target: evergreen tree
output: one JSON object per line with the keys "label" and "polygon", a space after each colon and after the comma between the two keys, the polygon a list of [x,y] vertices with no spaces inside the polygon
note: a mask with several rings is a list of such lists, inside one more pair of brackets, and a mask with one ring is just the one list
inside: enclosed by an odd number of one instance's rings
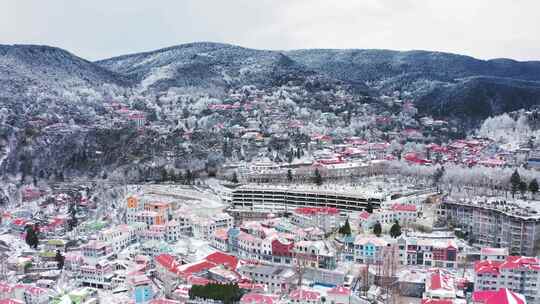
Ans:
{"label": "evergreen tree", "polygon": [[290,150],[287,154],[287,161],[289,164],[293,162],[294,158],[293,152],[291,151]]}
{"label": "evergreen tree", "polygon": [[38,236],[36,231],[34,227],[30,225],[26,227],[26,233],[25,242],[32,248],[37,249],[37,246],[39,242]]}
{"label": "evergreen tree", "polygon": [[287,178],[288,182],[292,182],[293,181],[293,177],[291,169],[288,169],[287,172]]}
{"label": "evergreen tree", "polygon": [[531,193],[533,197],[534,198],[536,194],[539,190],[539,185],[537,181],[537,179],[533,179],[530,183],[528,187],[528,189]]}
{"label": "evergreen tree", "polygon": [[193,174],[191,170],[189,169],[186,171],[185,178],[187,184],[191,184],[193,180]]}
{"label": "evergreen tree", "polygon": [[522,196],[523,197],[527,191],[527,189],[528,187],[526,182],[522,180],[521,182],[520,180],[519,186],[519,190]]}
{"label": "evergreen tree", "polygon": [[205,285],[195,285],[190,289],[189,294],[190,299],[195,299],[199,298],[204,299],[210,299],[220,301],[227,304],[237,303],[243,295],[242,292],[237,284],[221,284],[212,283]]}
{"label": "evergreen tree", "polygon": [[231,180],[231,182],[236,184],[239,183],[238,177],[236,172],[235,171],[232,175]]}
{"label": "evergreen tree", "polygon": [[380,222],[377,221],[373,227],[373,232],[378,238],[382,233],[382,227],[380,223]]}
{"label": "evergreen tree", "polygon": [[510,179],[511,189],[512,194],[512,198],[514,198],[515,193],[517,193],[519,189],[519,186],[521,182],[521,178],[517,169],[516,169],[512,175]]}
{"label": "evergreen tree", "polygon": [[352,232],[351,229],[348,218],[347,217],[345,224],[341,227],[339,229],[339,233],[345,235],[351,235]]}
{"label": "evergreen tree", "polygon": [[399,237],[401,234],[401,228],[398,221],[395,221],[395,222],[392,226],[390,230],[390,235],[394,238]]}
{"label": "evergreen tree", "polygon": [[441,167],[436,169],[433,175],[433,184],[437,186],[437,189],[439,185],[441,180],[444,175],[445,171],[444,167]]}
{"label": "evergreen tree", "polygon": [[162,167],[164,168],[161,169],[160,176],[162,182],[168,181],[169,177],[168,173],[166,168]]}
{"label": "evergreen tree", "polygon": [[78,223],[76,216],[77,211],[75,203],[72,203],[69,205],[68,212],[70,216],[70,217],[67,222],[69,231],[72,231],[74,227],[76,227]]}
{"label": "evergreen tree", "polygon": [[323,181],[322,177],[318,169],[319,168],[316,168],[314,174],[314,183],[318,186],[322,185]]}
{"label": "evergreen tree", "polygon": [[57,263],[58,267],[58,269],[63,269],[65,260],[65,257],[61,254],[59,250],[57,250],[56,253],[55,259]]}

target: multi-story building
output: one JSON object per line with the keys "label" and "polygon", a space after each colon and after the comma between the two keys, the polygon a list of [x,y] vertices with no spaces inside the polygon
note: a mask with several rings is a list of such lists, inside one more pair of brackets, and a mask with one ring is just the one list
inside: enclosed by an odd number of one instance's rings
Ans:
{"label": "multi-story building", "polygon": [[502,288],[506,288],[521,294],[526,297],[528,303],[540,303],[540,294],[539,290],[540,282],[540,259],[532,257],[508,256],[504,261],[486,260],[477,261],[474,266],[475,276],[474,287],[476,291],[496,291]]}
{"label": "multi-story building", "polygon": [[238,243],[237,251],[239,256],[246,259],[261,260],[261,250],[263,239],[257,236],[241,231],[236,238]]}
{"label": "multi-story building", "polygon": [[399,263],[402,265],[421,265],[429,267],[454,268],[458,268],[458,257],[459,249],[456,243],[453,239],[444,240],[409,237],[401,236],[397,241],[399,255]]}
{"label": "multi-story building", "polygon": [[82,247],[82,253],[85,263],[93,265],[99,261],[105,259],[112,254],[112,248],[106,243],[98,241],[92,241]]}
{"label": "multi-story building", "polygon": [[291,265],[293,261],[293,256],[294,242],[288,240],[276,238],[277,239],[272,240],[271,244],[272,248],[272,262],[274,263],[287,265]]}
{"label": "multi-story building", "polygon": [[165,224],[166,240],[168,242],[175,242],[179,240],[182,235],[188,235],[191,230],[190,227],[181,225],[179,221],[178,221],[174,219],[170,221],[169,221]]}
{"label": "multi-story building", "polygon": [[485,248],[481,248],[480,255],[480,260],[485,260],[504,261],[508,257],[509,253],[507,248],[495,248],[483,247]]}
{"label": "multi-story building", "polygon": [[160,254],[154,258],[156,271],[156,277],[163,282],[170,282],[174,281],[178,279],[178,268],[181,264],[177,261],[175,257],[169,254]]}
{"label": "multi-story building", "polygon": [[106,261],[99,261],[94,264],[88,265],[84,265],[80,266],[78,274],[77,279],[81,285],[86,286],[97,288],[111,289],[114,288],[114,281],[113,279],[115,276],[113,267]]}
{"label": "multi-story building", "polygon": [[127,284],[132,295],[135,304],[147,304],[151,302],[153,298],[154,294],[152,287],[152,284],[150,280],[147,276],[142,274],[137,274],[139,275],[135,275],[128,277]]}
{"label": "multi-story building", "polygon": [[126,222],[129,224],[136,222],[142,222],[148,225],[162,225],[166,223],[172,216],[172,207],[171,203],[165,202],[142,200],[132,196],[127,199],[126,207]]}
{"label": "multi-story building", "polygon": [[100,232],[98,236],[98,240],[105,243],[109,244],[111,248],[114,253],[118,253],[129,245],[133,243],[137,240],[139,234],[147,228],[146,223],[136,222],[129,225],[121,225],[114,227],[108,229]]}
{"label": "multi-story building", "polygon": [[482,247],[508,248],[510,253],[514,255],[520,255],[535,256],[538,252],[540,245],[540,214],[534,213],[532,209],[524,207],[517,203],[505,202],[507,201],[486,200],[488,201],[446,201],[440,205],[438,212],[440,216],[456,227],[460,228],[466,233],[468,238],[477,246]]}
{"label": "multi-story building", "polygon": [[154,257],[160,255],[160,254],[169,253],[173,252],[171,245],[163,240],[149,240],[147,241],[142,243],[140,249],[142,254],[150,257]]}
{"label": "multi-story building", "polygon": [[219,229],[215,230],[213,236],[211,240],[210,245],[219,250],[224,252],[229,251],[228,244],[228,230],[230,229],[226,229],[222,228],[223,229]]}
{"label": "multi-story building", "polygon": [[191,215],[190,222],[192,233],[194,237],[207,240],[211,239],[216,229],[229,228],[233,227],[233,218],[229,214],[225,213],[220,213],[211,216],[205,217],[195,216],[197,215]]}
{"label": "multi-story building", "polygon": [[372,236],[362,236],[360,235],[355,238],[354,243],[353,256],[355,262],[365,264],[376,264],[382,262],[386,254],[392,246],[392,242],[388,241],[383,238]]}
{"label": "multi-story building", "polygon": [[340,216],[338,208],[326,207],[300,207],[293,210],[291,217],[291,222],[295,225],[303,228],[314,227],[318,228],[326,233],[334,230],[339,227],[340,221]]}
{"label": "multi-story building", "polygon": [[411,204],[399,204],[397,203],[392,205],[387,208],[383,208],[376,211],[375,215],[379,221],[383,224],[392,224],[396,222],[403,226],[407,226],[409,224],[415,223],[418,217],[418,212],[416,206]]}
{"label": "multi-story building", "polygon": [[37,287],[32,286],[32,287],[27,288],[24,293],[24,297],[25,303],[30,304],[46,304],[50,303],[52,296],[52,291],[49,289]]}
{"label": "multi-story building", "polygon": [[331,270],[336,268],[337,256],[335,247],[330,243],[326,241],[301,241],[294,244],[293,252],[295,264],[303,266],[318,269],[318,268]]}
{"label": "multi-story building", "polygon": [[254,211],[270,213],[275,213],[292,211],[299,207],[325,207],[335,208],[341,211],[364,211],[370,202],[374,208],[379,207],[381,202],[387,199],[388,193],[384,192],[360,191],[351,189],[347,190],[340,189],[332,190],[322,190],[312,186],[312,188],[305,186],[295,188],[274,186],[270,187],[252,186],[247,185],[238,188],[233,191],[232,200],[232,206],[228,211],[236,218],[242,218],[244,211],[248,213]]}
{"label": "multi-story building", "polygon": [[252,265],[248,264],[239,267],[238,272],[243,275],[251,279],[253,283],[266,285],[268,290],[273,293],[279,293],[287,291],[292,284],[296,283],[297,279],[297,276],[294,269],[281,266],[263,265]]}
{"label": "multi-story building", "polygon": [[140,222],[145,223],[148,225],[162,225],[165,223],[166,219],[164,215],[159,213],[155,211],[140,211],[135,210],[131,211],[126,212],[126,221],[129,225],[136,222]]}

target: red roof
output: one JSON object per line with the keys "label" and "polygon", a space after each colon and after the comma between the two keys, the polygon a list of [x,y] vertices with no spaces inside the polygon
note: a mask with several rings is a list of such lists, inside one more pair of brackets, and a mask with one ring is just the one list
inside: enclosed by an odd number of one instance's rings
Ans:
{"label": "red roof", "polygon": [[505,288],[502,288],[497,291],[475,291],[472,296],[475,303],[492,304],[526,304],[525,296],[511,291]]}
{"label": "red roof", "polygon": [[18,226],[22,226],[26,225],[27,221],[26,220],[21,218],[18,218],[12,221],[13,224]]}
{"label": "red roof", "polygon": [[1,299],[0,302],[0,304],[23,304],[25,303],[21,301],[16,299]]}
{"label": "red roof", "polygon": [[329,207],[299,207],[294,210],[296,211],[294,212],[308,215],[319,214],[325,214],[334,215],[339,213],[339,211],[337,208]]}
{"label": "red roof", "polygon": [[448,273],[444,273],[440,269],[436,269],[431,275],[430,280],[429,290],[436,290],[441,289],[448,290],[452,290],[455,288],[451,285],[453,284],[453,279]]}
{"label": "red roof", "polygon": [[503,262],[500,266],[501,269],[509,269],[526,268],[536,270],[540,270],[540,261],[538,258],[532,257],[510,256],[508,256],[505,262]]}
{"label": "red roof", "polygon": [[327,292],[328,294],[341,295],[350,295],[351,291],[350,289],[342,286],[336,286]]}
{"label": "red roof", "polygon": [[518,269],[522,268],[525,269],[540,270],[540,261],[538,258],[530,257],[512,256],[508,256],[505,261],[495,261],[489,260],[477,261],[475,264],[475,272],[478,274],[482,274],[486,273],[499,275],[501,269]]}
{"label": "red roof", "polygon": [[195,285],[199,285],[203,286],[207,285],[213,281],[210,280],[202,277],[196,276],[189,276],[187,280],[188,284]]}
{"label": "red roof", "polygon": [[216,266],[214,263],[203,260],[198,262],[183,265],[179,268],[179,272],[184,275],[189,275],[202,272],[207,270]]}
{"label": "red roof", "polygon": [[155,299],[151,301],[150,304],[180,304],[180,302],[178,301],[167,299]]}
{"label": "red roof", "polygon": [[268,295],[257,293],[250,293],[246,294],[241,298],[240,303],[245,304],[270,304],[274,303],[274,297]]}
{"label": "red roof", "polygon": [[25,291],[33,295],[39,295],[44,293],[47,292],[47,289],[42,288],[33,286],[29,288]]}
{"label": "red roof", "polygon": [[289,298],[292,300],[309,301],[313,301],[318,300],[321,296],[319,292],[301,289],[296,289],[289,294]]}
{"label": "red roof", "polygon": [[404,159],[407,161],[416,163],[421,164],[431,163],[431,161],[429,160],[423,159],[419,157],[416,153],[412,152],[405,154]]}
{"label": "red roof", "polygon": [[443,299],[422,299],[422,300],[421,304],[453,304],[453,300]]}
{"label": "red roof", "polygon": [[168,254],[161,254],[155,257],[155,262],[166,268],[171,272],[177,273],[179,264],[178,263],[174,257]]}
{"label": "red roof", "polygon": [[416,212],[417,210],[416,206],[415,205],[407,204],[401,204],[395,203],[397,204],[393,204],[391,208],[394,211],[401,211],[412,212]]}
{"label": "red roof", "polygon": [[214,252],[206,257],[205,260],[213,263],[217,265],[225,265],[229,267],[233,270],[237,268],[238,264],[238,258],[232,255],[230,255],[220,252]]}
{"label": "red roof", "polygon": [[366,211],[362,211],[359,215],[359,218],[363,220],[365,220],[370,219],[368,218],[372,215],[370,213]]}
{"label": "red roof", "polygon": [[243,283],[238,283],[239,288],[248,290],[257,291],[265,291],[267,285],[254,283],[245,282]]}

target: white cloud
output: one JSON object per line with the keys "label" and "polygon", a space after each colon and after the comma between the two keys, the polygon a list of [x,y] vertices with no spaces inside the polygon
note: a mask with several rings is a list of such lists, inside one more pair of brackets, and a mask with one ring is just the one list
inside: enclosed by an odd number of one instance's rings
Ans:
{"label": "white cloud", "polygon": [[207,41],[226,42],[254,48],[277,49],[310,48],[383,48],[403,50],[412,49],[424,49],[454,52],[484,58],[507,57],[524,60],[540,59],[540,37],[537,32],[540,27],[539,9],[540,1],[534,0],[509,1],[505,0],[261,0],[232,0],[226,1],[204,0],[98,0],[84,1],[62,0],[2,0],[0,4],[0,43],[30,43],[54,45],[65,48],[83,57],[95,59],[148,50],[194,41]]}

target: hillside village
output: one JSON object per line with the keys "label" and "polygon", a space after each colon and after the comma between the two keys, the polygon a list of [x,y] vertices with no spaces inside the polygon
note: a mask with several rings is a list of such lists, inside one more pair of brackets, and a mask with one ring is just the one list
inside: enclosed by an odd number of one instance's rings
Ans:
{"label": "hillside village", "polygon": [[[453,55],[424,52],[367,51],[364,56],[397,56],[399,62],[427,56],[437,73],[427,69],[432,78],[419,76],[417,71],[372,77],[359,69],[323,64],[317,69],[318,56],[342,51],[325,50],[280,52],[255,50],[212,43],[194,43],[147,53],[124,56],[92,63],[55,48],[35,46],[1,47],[10,57],[0,67],[8,71],[0,111],[0,304],[67,304],[114,303],[137,304],[216,303],[269,304],[274,303],[333,304],[367,303],[458,304],[540,303],[537,286],[540,282],[540,201],[539,197],[540,139],[539,107],[533,105],[502,112],[496,107],[469,116],[460,114],[461,105],[444,104],[442,97],[426,94],[439,85],[450,91],[474,81],[475,72],[454,69],[434,59]],[[493,76],[505,75],[496,62],[478,61],[478,65],[496,67]],[[534,80],[537,75],[531,67],[520,76]],[[40,56],[56,61],[59,66],[40,63]],[[28,67],[28,73],[12,73],[18,65]],[[501,105],[514,98],[500,98]]]}
{"label": "hillside village", "polygon": [[[103,113],[87,124],[57,123],[37,118],[27,121],[38,133],[32,133],[34,144],[42,136],[93,129],[122,130],[143,141],[150,139],[156,144],[147,148],[153,155],[138,158],[134,151],[129,161],[153,164],[138,167],[139,176],[127,167],[100,173],[95,178],[74,176],[70,170],[36,173],[33,163],[17,177],[20,186],[7,189],[11,196],[3,201],[0,228],[0,303],[309,303],[411,303],[434,304],[461,303],[540,303],[534,284],[539,280],[540,203],[537,199],[539,155],[535,126],[537,110],[520,111],[488,119],[476,132],[464,136],[455,122],[419,115],[413,103],[395,96],[382,96],[375,102],[361,103],[345,91],[336,90],[319,98],[332,98],[331,108],[325,108],[313,98],[304,99],[302,90],[291,86],[268,90],[246,87],[229,92],[227,99],[167,94],[152,102],[139,99],[113,100],[104,104]],[[87,149],[74,161],[91,164],[111,151]],[[187,166],[179,159],[202,152],[213,156]]]}

